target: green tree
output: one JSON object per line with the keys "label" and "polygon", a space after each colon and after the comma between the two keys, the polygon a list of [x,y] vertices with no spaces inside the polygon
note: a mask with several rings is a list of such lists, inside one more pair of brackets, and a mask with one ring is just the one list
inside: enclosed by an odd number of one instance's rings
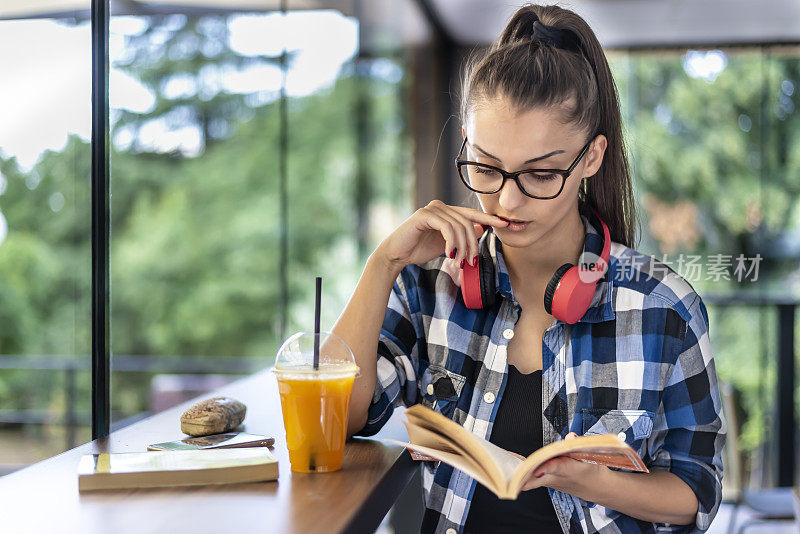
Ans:
{"label": "green tree", "polygon": [[201,149],[231,135],[237,121],[251,113],[248,103],[248,95],[227,91],[220,85],[225,76],[248,67],[279,63],[279,57],[247,56],[236,53],[230,46],[229,17],[216,15],[194,16],[176,15],[155,15],[145,18],[147,25],[141,33],[126,36],[122,57],[114,58],[114,65],[144,84],[156,98],[151,110],[144,112],[119,110],[119,119],[115,125],[115,131],[128,130],[132,139],[132,150],[137,152],[146,150],[139,137],[142,126],[152,121],[163,120],[169,127],[190,125],[198,128]]}
{"label": "green tree", "polygon": [[[792,286],[789,277],[796,275],[800,249],[792,240],[800,227],[797,215],[800,183],[800,148],[796,142],[800,118],[795,111],[796,89],[800,83],[800,63],[796,56],[756,51],[736,51],[699,56],[701,64],[715,54],[724,60],[720,72],[693,73],[690,54],[640,54],[617,57],[613,65],[626,111],[627,135],[636,173],[634,181],[645,231],[644,251],[659,256],[666,250],[664,240],[684,231],[699,236],[670,251],[673,258],[681,252],[707,257],[714,254],[751,257],[762,254],[758,282],[730,280],[699,280],[692,283],[701,295],[772,288],[784,295]],[[735,384],[743,393],[748,410],[741,447],[751,451],[764,440],[775,380],[774,310],[751,308],[709,308],[711,338],[720,379]],[[686,220],[669,217],[681,203],[692,207]],[[660,237],[650,224],[663,216],[666,211],[668,225]],[[768,354],[766,367],[761,367],[761,353]],[[763,381],[765,397],[759,398]]]}

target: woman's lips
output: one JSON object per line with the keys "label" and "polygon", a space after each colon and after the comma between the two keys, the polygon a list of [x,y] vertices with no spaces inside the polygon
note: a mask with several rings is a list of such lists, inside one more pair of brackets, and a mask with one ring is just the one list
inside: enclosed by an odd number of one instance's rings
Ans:
{"label": "woman's lips", "polygon": [[510,223],[504,228],[511,231],[518,232],[526,229],[530,221],[524,221],[509,219],[503,217],[497,216],[500,218]]}

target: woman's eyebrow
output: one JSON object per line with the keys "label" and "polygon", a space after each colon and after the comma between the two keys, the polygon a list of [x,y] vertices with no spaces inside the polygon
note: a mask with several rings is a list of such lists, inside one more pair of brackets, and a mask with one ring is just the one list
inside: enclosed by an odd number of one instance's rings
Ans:
{"label": "woman's eyebrow", "polygon": [[[557,150],[547,154],[527,160],[522,164],[527,164],[531,163],[548,158],[554,155],[565,153],[565,150]],[[472,144],[472,147],[479,151],[486,156],[499,162],[501,162],[501,160],[495,156],[489,153],[476,144]]]}

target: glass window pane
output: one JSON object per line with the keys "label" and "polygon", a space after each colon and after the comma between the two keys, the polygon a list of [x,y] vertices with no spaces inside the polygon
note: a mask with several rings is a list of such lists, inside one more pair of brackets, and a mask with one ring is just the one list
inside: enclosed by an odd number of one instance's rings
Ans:
{"label": "glass window pane", "polygon": [[[282,339],[294,331],[313,328],[314,277],[324,276],[323,329],[331,327],[356,283],[368,254],[410,212],[412,167],[403,114],[404,61],[401,51],[359,60],[359,23],[354,17],[332,10],[277,13],[180,14],[111,18],[112,219],[111,259],[114,420],[118,422],[142,412],[157,411],[210,390],[239,375],[269,366]],[[287,255],[281,255],[281,161],[287,163]],[[281,122],[281,53],[286,50],[286,129]],[[286,319],[283,323],[281,269],[286,271]],[[281,152],[282,135],[286,140],[286,154]]]}
{"label": "glass window pane", "polygon": [[624,54],[613,54],[612,65],[620,89],[631,152],[638,209],[642,222],[643,237],[640,250],[660,258],[689,281],[708,305],[715,358],[720,378],[741,390],[747,408],[739,448],[753,454],[766,438],[774,397],[777,328],[775,306],[757,307],[745,303],[734,306],[715,305],[718,299],[760,295],[790,297],[797,285],[796,271],[800,220],[796,212],[799,154],[794,141],[798,127],[794,91],[800,77],[797,49],[760,48]]}
{"label": "glass window pane", "polygon": [[242,39],[241,14],[179,14],[111,18],[112,188],[112,223],[111,256],[113,367],[112,403],[117,421],[148,411],[156,412],[214,388],[264,365],[275,341],[277,246],[277,97],[281,79],[274,50],[251,51]]}
{"label": "glass window pane", "polygon": [[0,64],[3,70],[3,81],[0,85],[0,268],[0,475],[53,455],[90,439],[90,222],[89,199],[91,108],[91,59],[89,20],[41,19],[0,20]]}

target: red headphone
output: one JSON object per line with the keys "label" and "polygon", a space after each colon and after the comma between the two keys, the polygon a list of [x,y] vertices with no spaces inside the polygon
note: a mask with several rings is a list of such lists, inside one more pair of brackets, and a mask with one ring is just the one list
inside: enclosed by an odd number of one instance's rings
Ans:
{"label": "red headphone", "polygon": [[[574,265],[568,262],[558,268],[548,283],[544,297],[545,310],[557,319],[569,324],[573,324],[580,320],[589,308],[597,283],[605,274],[610,256],[610,231],[606,224],[595,210],[590,208],[603,231],[603,247],[598,263]],[[477,265],[472,266],[465,262],[461,274],[461,286],[463,299],[467,308],[476,309],[493,306],[495,301],[495,270],[492,258],[488,253],[479,254]]]}

